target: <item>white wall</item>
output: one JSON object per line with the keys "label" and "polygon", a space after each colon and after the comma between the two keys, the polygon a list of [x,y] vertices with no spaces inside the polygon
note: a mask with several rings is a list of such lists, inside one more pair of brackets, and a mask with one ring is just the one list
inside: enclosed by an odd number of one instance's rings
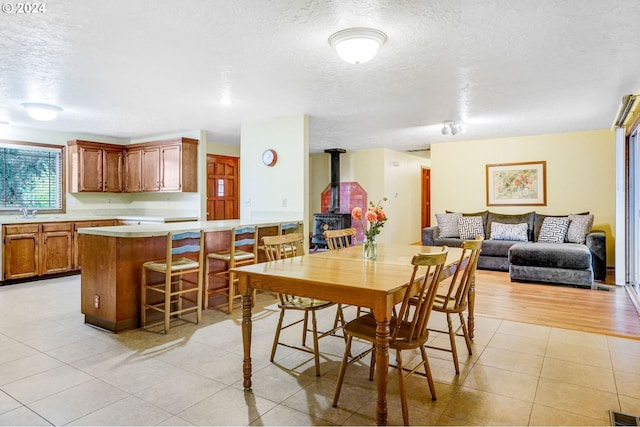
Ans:
{"label": "white wall", "polygon": [[[379,242],[414,243],[421,240],[421,179],[422,167],[430,165],[430,160],[425,157],[388,149],[373,149],[370,150],[349,151],[340,157],[340,181],[345,182],[358,182],[367,193],[368,200],[376,203],[387,196],[387,201],[382,203],[386,213],[389,218],[377,239]],[[320,195],[330,182],[330,155],[325,153],[311,154],[311,178],[310,182],[311,208],[309,220],[312,225],[312,214],[320,211]]]}
{"label": "white wall", "polygon": [[[244,220],[263,219],[294,219],[307,218],[309,209],[308,175],[309,171],[308,134],[308,118],[305,114],[256,122],[243,123],[241,127],[240,166],[240,218]],[[261,156],[266,149],[273,149],[277,152],[278,160],[274,167],[268,167],[262,163]],[[308,224],[305,222],[305,233],[308,233]]]}

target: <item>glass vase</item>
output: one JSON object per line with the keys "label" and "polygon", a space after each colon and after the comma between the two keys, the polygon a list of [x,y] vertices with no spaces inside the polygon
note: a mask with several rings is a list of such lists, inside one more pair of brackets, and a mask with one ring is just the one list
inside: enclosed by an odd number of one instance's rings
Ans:
{"label": "glass vase", "polygon": [[377,258],[377,243],[375,237],[367,237],[364,242],[363,245],[363,255],[365,259],[369,259],[374,260]]}

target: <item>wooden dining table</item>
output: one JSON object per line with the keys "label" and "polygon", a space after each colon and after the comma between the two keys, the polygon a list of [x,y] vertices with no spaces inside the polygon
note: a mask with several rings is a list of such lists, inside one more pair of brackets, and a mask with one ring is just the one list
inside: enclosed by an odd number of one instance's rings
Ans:
{"label": "wooden dining table", "polygon": [[[415,254],[442,251],[441,247],[400,244],[379,244],[377,260],[364,259],[361,245],[333,251],[320,252],[280,260],[250,265],[232,269],[239,279],[239,291],[242,295],[242,333],[244,354],[243,365],[244,387],[247,391],[252,385],[251,337],[252,333],[252,289],[258,289],[320,299],[333,302],[371,308],[377,323],[376,334],[376,380],[377,396],[376,419],[378,425],[387,425],[387,401],[386,396],[389,359],[390,322],[393,306],[401,302],[412,272],[411,260]],[[442,279],[452,275],[462,254],[461,248],[449,248]],[[474,291],[473,282],[469,295],[469,330],[473,335],[473,305]]]}

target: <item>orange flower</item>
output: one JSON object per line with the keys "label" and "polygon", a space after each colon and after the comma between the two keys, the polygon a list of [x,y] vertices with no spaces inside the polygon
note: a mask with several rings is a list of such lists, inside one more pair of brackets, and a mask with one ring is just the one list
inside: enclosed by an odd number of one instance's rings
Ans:
{"label": "orange flower", "polygon": [[365,215],[366,220],[371,223],[377,220],[378,218],[376,212],[369,210],[368,210]]}
{"label": "orange flower", "polygon": [[354,207],[351,213],[351,215],[354,219],[359,220],[363,219],[362,218],[362,211],[361,207]]}

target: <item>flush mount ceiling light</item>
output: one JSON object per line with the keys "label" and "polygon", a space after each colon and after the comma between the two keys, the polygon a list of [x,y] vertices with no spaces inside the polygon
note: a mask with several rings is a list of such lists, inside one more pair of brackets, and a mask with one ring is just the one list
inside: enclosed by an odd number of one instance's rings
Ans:
{"label": "flush mount ceiling light", "polygon": [[53,105],[38,103],[23,103],[22,106],[26,109],[28,113],[33,119],[43,121],[47,121],[55,119],[57,117],[58,113],[62,111],[62,108]]}
{"label": "flush mount ceiling light", "polygon": [[380,46],[386,41],[387,37],[384,33],[378,30],[369,28],[351,28],[336,32],[330,36],[328,40],[330,45],[335,49],[340,57],[345,61],[352,64],[359,64],[364,63],[372,59],[376,54]]}
{"label": "flush mount ceiling light", "polygon": [[461,133],[465,131],[465,124],[462,122],[449,121],[445,121],[443,122],[443,126],[440,132],[444,135],[448,135],[450,133],[454,136],[459,133]]}

